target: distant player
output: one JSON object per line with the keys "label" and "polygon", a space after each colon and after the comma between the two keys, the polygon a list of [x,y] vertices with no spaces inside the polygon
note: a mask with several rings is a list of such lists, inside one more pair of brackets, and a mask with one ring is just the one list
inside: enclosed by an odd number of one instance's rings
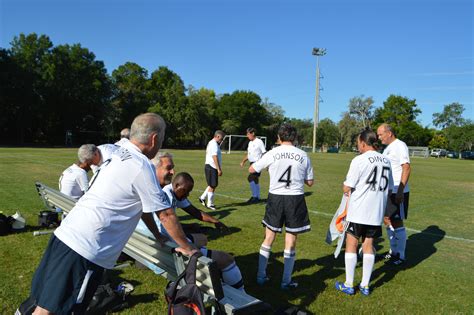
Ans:
{"label": "distant player", "polygon": [[249,173],[259,172],[268,167],[270,178],[270,184],[268,198],[264,218],[261,223],[265,226],[265,238],[260,249],[257,278],[257,283],[261,285],[270,280],[267,276],[266,269],[272,245],[276,237],[276,233],[281,233],[284,225],[285,228],[284,270],[281,285],[282,290],[296,288],[298,284],[291,279],[295,260],[295,250],[297,235],[310,230],[310,221],[304,195],[304,185],[313,186],[313,170],[310,159],[305,152],[297,148],[293,144],[297,136],[296,128],[288,124],[283,124],[278,131],[278,138],[281,145],[268,152],[259,160],[250,166]]}
{"label": "distant player", "polygon": [[[218,185],[218,176],[222,176],[222,157],[221,153],[220,146],[225,136],[224,132],[218,129],[214,134],[213,139],[209,141],[206,149],[205,168],[205,175],[208,186],[200,197],[199,200],[202,205],[212,210],[216,210],[214,202],[214,194],[215,190]],[[207,204],[206,201],[206,196],[207,198]]]}
{"label": "distant player", "polygon": [[[257,138],[255,134],[256,132],[254,128],[247,128],[247,136],[250,141],[249,142],[247,152],[239,166],[243,167],[247,159],[251,165],[260,159],[266,151],[265,145],[261,139]],[[255,173],[250,173],[248,177],[248,182],[249,182],[252,195],[248,202],[249,203],[260,202],[260,188],[259,181],[260,173]]]}
{"label": "distant player", "polygon": [[394,188],[389,205],[385,214],[385,224],[390,243],[390,251],[385,257],[391,263],[395,265],[401,265],[406,261],[405,253],[407,237],[406,230],[402,221],[408,218],[409,194],[409,187],[408,182],[411,171],[408,146],[402,141],[396,138],[396,134],[391,126],[387,124],[383,124],[377,128],[378,137],[383,144],[388,145],[382,153],[390,159],[393,173],[394,183]]}
{"label": "distant player", "polygon": [[59,180],[59,190],[63,193],[77,200],[84,195],[84,193],[88,190],[89,184],[87,173],[91,168],[91,166],[99,165],[101,156],[98,148],[93,144],[83,144],[78,151],[78,161],[67,168],[62,174]]}
{"label": "distant player", "polygon": [[357,137],[357,144],[360,155],[353,159],[343,185],[344,194],[349,197],[346,219],[349,223],[346,232],[345,264],[346,278],[345,283],[335,282],[336,289],[350,295],[355,293],[353,283],[355,270],[357,262],[357,247],[360,238],[362,240],[363,258],[363,267],[362,280],[359,287],[361,294],[370,295],[369,283],[375,260],[375,254],[373,250],[373,240],[381,235],[381,228],[388,197],[393,186],[392,172],[389,159],[376,151],[373,147],[377,140],[377,136],[372,130],[365,130]]}

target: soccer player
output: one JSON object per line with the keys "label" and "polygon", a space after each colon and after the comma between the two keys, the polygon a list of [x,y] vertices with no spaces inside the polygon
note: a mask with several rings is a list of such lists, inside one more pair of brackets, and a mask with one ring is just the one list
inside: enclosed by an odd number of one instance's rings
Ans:
{"label": "soccer player", "polygon": [[298,284],[291,279],[296,255],[295,251],[297,235],[310,230],[310,222],[304,196],[304,184],[311,187],[313,183],[313,170],[310,159],[305,152],[297,148],[293,144],[297,136],[296,128],[288,124],[283,124],[278,131],[278,138],[281,145],[269,151],[259,160],[250,166],[249,173],[259,172],[268,167],[270,178],[270,185],[264,218],[261,223],[265,226],[265,238],[260,248],[257,278],[257,283],[261,285],[270,280],[267,276],[266,269],[272,245],[276,237],[276,233],[281,233],[284,224],[285,231],[284,270],[281,285],[282,290],[296,288]]}
{"label": "soccer player", "polygon": [[99,149],[93,144],[83,144],[78,151],[78,161],[67,168],[62,174],[59,180],[59,190],[63,193],[77,200],[87,191],[89,186],[87,173],[91,168],[91,166],[95,166],[100,164],[101,157]]}
{"label": "soccer player", "polygon": [[391,263],[395,265],[403,265],[406,259],[405,254],[407,236],[403,221],[407,219],[408,215],[409,197],[409,187],[408,182],[411,170],[408,146],[402,141],[396,138],[396,134],[391,126],[384,123],[378,127],[377,132],[380,141],[387,146],[382,153],[390,159],[393,173],[394,183],[394,189],[389,202],[385,215],[384,221],[386,228],[390,243],[390,250],[385,257]]}
{"label": "soccer player", "polygon": [[[156,174],[161,187],[163,188],[171,183],[175,172],[174,167],[173,156],[167,152],[159,152],[157,156],[151,160],[156,170]],[[227,226],[214,217],[207,213],[198,209],[190,202],[188,198],[185,198],[177,203],[177,207],[182,209],[193,217],[203,222],[213,223],[216,229],[227,229]],[[182,225],[184,230],[187,235],[191,235],[197,245],[205,246],[207,244],[207,240],[206,236],[200,233],[193,234],[195,231],[187,231],[187,225]]]}
{"label": "soccer player", "polygon": [[389,159],[376,151],[374,147],[378,137],[372,130],[365,130],[357,137],[357,144],[360,154],[352,160],[350,167],[343,185],[343,193],[349,197],[346,219],[349,223],[346,232],[345,264],[346,278],[345,283],[335,282],[336,289],[350,295],[355,293],[353,283],[355,270],[357,262],[357,248],[359,240],[362,239],[363,263],[362,280],[359,287],[361,294],[370,295],[369,283],[375,260],[375,254],[373,250],[373,240],[381,235],[381,227],[388,197],[393,185],[392,173]]}
{"label": "soccer player", "polygon": [[[196,239],[196,234],[188,235],[188,241],[197,245],[203,255],[214,260],[221,273],[223,282],[239,290],[244,290],[244,284],[240,270],[231,254],[216,250],[211,250],[198,243]],[[203,214],[197,213],[201,211],[194,208],[195,211],[190,211],[190,204],[187,199],[194,186],[194,181],[190,174],[182,172],[176,175],[171,184],[165,185],[163,189],[174,209],[181,208],[193,216],[198,218]],[[161,233],[174,241],[167,231],[166,227],[164,227],[159,218],[155,217],[156,223]],[[162,184],[169,173],[164,169],[157,168],[156,173]],[[146,227],[140,222],[136,229],[152,237]],[[162,166],[166,164],[166,159],[169,163],[169,158],[162,157]],[[207,215],[210,218],[215,219]]]}
{"label": "soccer player", "polygon": [[[208,186],[203,193],[199,198],[200,203],[204,206],[212,210],[216,210],[214,202],[214,194],[215,190],[218,185],[218,176],[222,176],[222,157],[221,153],[220,146],[226,134],[220,130],[215,131],[213,139],[209,141],[206,149],[205,170],[205,175]],[[206,201],[206,196],[207,198],[207,204]]]}
{"label": "soccer player", "polygon": [[155,237],[161,237],[152,215],[156,210],[166,229],[179,246],[176,250],[186,255],[192,255],[196,250],[187,240],[179,224],[175,213],[157,182],[154,168],[149,159],[156,155],[163,141],[166,126],[164,120],[156,114],[147,113],[138,116],[132,123],[130,141],[112,153],[111,159],[104,163],[92,179],[89,189],[55,231],[32,280],[31,298],[37,306],[33,314],[60,314],[81,313],[85,311],[96,289],[104,270],[112,268],[141,217]]}
{"label": "soccer player", "polygon": [[[265,152],[266,154],[266,149],[264,144],[262,140],[256,137],[256,132],[254,128],[247,128],[247,136],[250,141],[249,142],[247,152],[239,166],[243,167],[247,159],[251,165],[260,159]],[[250,185],[252,196],[248,201],[248,203],[260,202],[260,188],[259,181],[260,173],[250,173],[248,177],[248,181]]]}

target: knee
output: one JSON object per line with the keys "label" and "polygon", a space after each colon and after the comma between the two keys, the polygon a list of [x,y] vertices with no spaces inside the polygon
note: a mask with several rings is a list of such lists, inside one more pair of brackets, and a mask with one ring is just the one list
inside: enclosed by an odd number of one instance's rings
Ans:
{"label": "knee", "polygon": [[220,270],[224,269],[230,265],[235,262],[235,261],[232,255],[229,254],[221,251],[212,251],[212,256],[211,258],[216,262],[217,266]]}

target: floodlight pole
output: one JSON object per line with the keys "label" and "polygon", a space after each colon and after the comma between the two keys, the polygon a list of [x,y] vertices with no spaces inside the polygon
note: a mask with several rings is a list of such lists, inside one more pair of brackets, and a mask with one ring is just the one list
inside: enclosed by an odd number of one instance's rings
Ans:
{"label": "floodlight pole", "polygon": [[315,107],[314,111],[313,130],[313,139],[312,152],[315,153],[316,151],[316,134],[317,128],[319,121],[319,90],[320,92],[319,83],[320,77],[319,58],[320,56],[324,56],[326,53],[326,49],[322,48],[313,48],[312,53],[312,54],[316,56],[317,60],[316,75],[316,88]]}

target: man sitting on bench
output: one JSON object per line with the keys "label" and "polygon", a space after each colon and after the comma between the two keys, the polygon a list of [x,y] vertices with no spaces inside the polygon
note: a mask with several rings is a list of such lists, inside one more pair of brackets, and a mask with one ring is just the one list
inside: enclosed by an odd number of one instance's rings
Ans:
{"label": "man sitting on bench", "polygon": [[[190,174],[186,173],[179,173],[169,185],[169,183],[174,173],[173,169],[172,156],[168,154],[163,154],[157,158],[161,160],[161,164],[157,164],[156,159],[152,160],[156,168],[157,177],[163,190],[168,197],[171,205],[175,209],[178,207],[188,209],[186,200],[194,186],[194,181]],[[218,268],[221,272],[223,282],[237,289],[244,290],[244,285],[241,273],[234,259],[230,254],[220,251],[208,249],[202,245],[204,235],[200,234],[187,234],[188,241],[197,245],[200,249],[201,253],[205,256],[210,258],[215,261]],[[205,214],[200,219],[199,214],[193,215],[190,211],[189,213],[199,219],[206,222],[211,222],[217,225],[225,226],[216,219],[204,212],[200,211]],[[136,230],[151,237],[154,237],[141,220],[137,226]],[[157,216],[154,216],[156,223],[161,234],[171,238]],[[206,217],[206,221],[201,219]],[[204,242],[207,243],[207,238]]]}

